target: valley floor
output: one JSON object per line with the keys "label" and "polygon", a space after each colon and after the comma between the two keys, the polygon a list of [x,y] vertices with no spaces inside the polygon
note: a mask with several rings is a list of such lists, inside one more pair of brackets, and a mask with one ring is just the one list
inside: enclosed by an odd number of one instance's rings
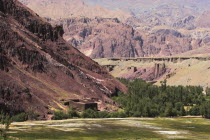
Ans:
{"label": "valley floor", "polygon": [[25,140],[51,140],[55,139],[64,140],[126,140],[149,139],[197,139],[210,139],[210,120],[205,119],[201,118],[125,118],[121,119],[76,119],[56,121],[40,121],[30,122],[12,123],[10,128],[9,135],[13,137]]}

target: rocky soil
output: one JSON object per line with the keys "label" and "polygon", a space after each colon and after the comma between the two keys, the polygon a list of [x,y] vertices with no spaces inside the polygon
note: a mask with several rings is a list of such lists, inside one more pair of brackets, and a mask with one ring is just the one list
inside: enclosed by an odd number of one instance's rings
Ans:
{"label": "rocky soil", "polygon": [[98,104],[100,110],[111,110],[115,109],[117,105],[109,98],[116,94],[116,92],[120,90],[125,91],[126,87],[113,78],[107,71],[89,58],[67,43],[62,37],[64,33],[63,28],[60,26],[53,27],[47,22],[31,10],[26,7],[16,0],[0,0],[0,58],[0,111],[2,109],[15,114],[15,113],[31,111],[38,113],[40,115],[40,119],[47,119],[48,115],[52,114],[55,109],[64,110],[67,108],[60,101],[67,99],[78,99],[94,98]]}

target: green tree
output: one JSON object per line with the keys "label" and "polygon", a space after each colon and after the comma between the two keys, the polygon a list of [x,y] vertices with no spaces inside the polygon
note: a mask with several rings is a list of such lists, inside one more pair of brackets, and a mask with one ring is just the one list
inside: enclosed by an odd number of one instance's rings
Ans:
{"label": "green tree", "polygon": [[192,115],[197,116],[201,114],[200,111],[200,106],[199,108],[196,104],[196,106],[194,106],[190,109],[189,114]]}
{"label": "green tree", "polygon": [[163,91],[166,90],[167,86],[167,80],[165,78],[165,80],[160,82],[161,84],[161,88]]}
{"label": "green tree", "polygon": [[173,107],[171,103],[168,103],[166,107],[165,114],[166,117],[173,116],[174,116]]}
{"label": "green tree", "polygon": [[203,117],[210,119],[210,101],[207,101],[206,103],[205,101],[201,107],[201,113]]}
{"label": "green tree", "polygon": [[206,96],[210,96],[210,88],[208,87],[206,87]]}
{"label": "green tree", "polygon": [[180,116],[185,116],[186,114],[186,110],[185,112],[184,106],[182,106],[180,112]]}

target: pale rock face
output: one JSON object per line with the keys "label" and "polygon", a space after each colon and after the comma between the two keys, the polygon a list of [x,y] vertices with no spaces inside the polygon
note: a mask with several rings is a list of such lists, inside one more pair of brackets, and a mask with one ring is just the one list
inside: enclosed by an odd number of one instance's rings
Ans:
{"label": "pale rock face", "polygon": [[131,15],[121,10],[117,10],[111,11],[102,7],[98,6],[90,7],[85,4],[84,3],[82,0],[20,0],[20,2],[21,2],[32,9],[33,10],[37,12],[40,16],[55,19],[65,18],[76,17],[86,17],[93,18],[97,17],[110,18],[110,17],[114,18],[118,18],[122,20],[124,20],[131,16]]}
{"label": "pale rock face", "polygon": [[[111,9],[111,10],[118,9],[129,12],[130,13],[139,19],[140,21],[137,25],[143,25],[152,27],[157,26],[164,26],[166,25],[171,27],[191,29],[198,24],[196,23],[201,21],[201,18],[198,17],[203,14],[208,17],[210,16],[204,11],[209,11],[210,9],[210,1],[208,0],[154,0],[113,0],[84,0],[84,2],[88,5],[92,6],[99,5],[106,8]],[[205,18],[203,18],[204,22],[208,22],[209,20]]]}

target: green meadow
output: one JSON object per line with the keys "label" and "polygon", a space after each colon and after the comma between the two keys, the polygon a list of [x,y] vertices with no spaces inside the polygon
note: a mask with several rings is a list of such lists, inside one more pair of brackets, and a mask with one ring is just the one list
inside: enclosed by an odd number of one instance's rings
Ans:
{"label": "green meadow", "polygon": [[205,119],[201,118],[125,118],[121,119],[76,119],[53,121],[38,121],[30,122],[12,123],[8,134],[10,137],[10,139],[33,140],[95,140],[127,140],[150,139],[154,140],[173,139],[178,139],[182,140],[189,139],[189,140],[193,139],[197,140],[204,139],[210,139],[210,120]]}

